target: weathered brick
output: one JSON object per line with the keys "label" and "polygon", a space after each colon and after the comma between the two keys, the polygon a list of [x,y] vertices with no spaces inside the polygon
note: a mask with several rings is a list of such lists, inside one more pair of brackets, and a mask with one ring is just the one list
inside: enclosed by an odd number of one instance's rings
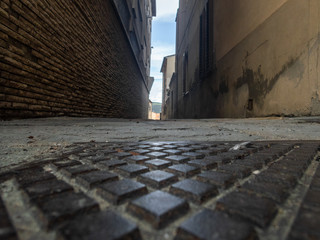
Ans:
{"label": "weathered brick", "polygon": [[[29,105],[14,101],[4,107],[2,102],[2,111],[1,118],[42,117],[59,115],[123,117],[129,118],[146,117],[147,113],[147,98],[148,92],[144,82],[145,81],[123,28],[122,24],[111,2],[99,2],[98,5],[91,3],[74,3],[67,5],[63,2],[33,1],[14,1],[7,4],[2,0],[0,8],[1,28],[0,43],[2,47],[3,61],[1,59],[0,72],[4,71],[16,74],[15,83],[22,84],[28,82],[28,87],[22,86],[17,88],[5,89],[1,88],[0,94],[7,93],[12,96],[29,98],[29,101],[35,100],[52,101],[50,102],[38,102]],[[65,106],[51,106],[54,104],[65,104]],[[7,82],[13,81],[12,77],[8,77]],[[118,95],[124,100],[119,102]],[[100,20],[107,16],[107,21]],[[112,107],[117,103],[117,108]]]}

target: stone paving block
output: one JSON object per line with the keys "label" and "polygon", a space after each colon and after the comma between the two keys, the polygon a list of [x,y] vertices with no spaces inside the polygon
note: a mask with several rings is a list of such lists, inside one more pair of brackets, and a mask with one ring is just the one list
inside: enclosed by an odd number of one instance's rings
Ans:
{"label": "stone paving block", "polygon": [[128,211],[140,219],[151,224],[154,228],[158,229],[162,228],[166,226],[187,212],[189,208],[188,204],[185,200],[162,191],[156,191],[141,197],[129,203],[128,207]]}
{"label": "stone paving block", "polygon": [[140,231],[136,225],[114,212],[109,211],[102,212],[84,215],[74,219],[67,225],[61,229],[62,234],[64,235],[66,239],[75,240],[83,239],[102,240],[106,239],[110,240],[123,239],[141,239]]}
{"label": "stone paving block", "polygon": [[134,147],[126,146],[127,147],[122,147],[119,149],[125,152],[130,152],[136,148]]}
{"label": "stone paving block", "polygon": [[267,228],[270,223],[276,214],[277,212],[277,208],[274,202],[266,198],[260,197],[256,195],[240,191],[236,191],[227,195],[221,199],[217,201],[216,208],[219,210],[224,211],[232,215],[236,215],[244,218],[263,228]]}
{"label": "stone paving block", "polygon": [[189,146],[189,147],[194,149],[195,151],[198,150],[202,150],[207,148],[207,146],[202,145],[198,145],[194,144],[192,145]]}
{"label": "stone paving block", "polygon": [[106,161],[111,159],[111,158],[109,155],[108,157],[104,156],[92,156],[94,157],[90,157],[83,160],[87,160],[86,162],[88,161],[93,164],[95,164],[102,161]]}
{"label": "stone paving block", "polygon": [[182,177],[191,177],[197,174],[201,171],[199,167],[197,167],[185,164],[178,164],[176,165],[171,166],[165,170],[167,171],[176,174]]}
{"label": "stone paving block", "polygon": [[264,196],[277,202],[278,203],[282,203],[286,200],[289,195],[289,192],[287,186],[280,183],[274,184],[276,183],[258,182],[258,181],[254,179],[254,180],[246,182],[242,187],[242,188]]}
{"label": "stone paving block", "polygon": [[138,145],[135,147],[143,149],[148,148],[152,147],[150,146],[152,145],[143,144],[139,144],[141,145]]}
{"label": "stone paving block", "polygon": [[293,173],[299,176],[300,177],[302,176],[306,168],[302,166],[304,165],[302,164],[298,164],[300,165],[295,164],[291,161],[287,161],[283,160],[272,164],[270,167],[270,169],[277,169],[283,172]]}
{"label": "stone paving block", "polygon": [[216,155],[216,152],[214,152],[210,150],[206,149],[201,149],[203,150],[197,150],[194,152],[204,154],[205,156],[209,156]]}
{"label": "stone paving block", "polygon": [[205,157],[205,155],[201,153],[195,152],[185,152],[187,153],[183,153],[182,156],[185,156],[190,158],[191,159],[201,159]]}
{"label": "stone paving block", "polygon": [[64,175],[70,178],[73,177],[77,176],[78,174],[90,172],[95,171],[97,171],[97,169],[90,165],[84,164],[82,165],[78,165],[65,168],[61,169],[60,172]]}
{"label": "stone paving block", "polygon": [[169,155],[168,153],[160,152],[149,152],[151,153],[147,153],[146,155],[154,159],[157,158],[163,158]]}
{"label": "stone paving block", "polygon": [[231,173],[235,175],[239,178],[243,178],[248,177],[251,173],[252,172],[250,168],[251,167],[248,167],[236,164],[229,164],[227,165],[223,165],[218,167],[219,172],[220,171],[227,172]]}
{"label": "stone paving block", "polygon": [[271,153],[272,154],[268,153],[265,153],[259,152],[257,153],[246,157],[245,159],[250,160],[255,160],[260,161],[264,163],[264,165],[266,165],[272,161],[273,161],[278,158],[277,157],[277,156]]}
{"label": "stone paving block", "polygon": [[240,165],[248,167],[252,170],[250,171],[258,170],[262,169],[264,165],[264,163],[260,161],[254,160],[248,160],[245,158],[246,159],[237,160],[236,159],[234,163]]}
{"label": "stone paving block", "polygon": [[204,182],[208,182],[220,188],[225,189],[229,187],[235,183],[236,179],[235,175],[227,173],[215,171],[207,171],[197,175],[197,180]]}
{"label": "stone paving block", "polygon": [[196,151],[192,148],[190,147],[180,147],[176,149],[184,152],[191,152]]}
{"label": "stone paving block", "polygon": [[68,184],[61,180],[54,179],[52,180],[48,180],[40,182],[35,183],[25,188],[26,191],[29,195],[31,199],[40,198],[50,195],[73,190],[73,188]]}
{"label": "stone paving block", "polygon": [[315,190],[320,191],[320,177],[318,177],[314,176],[314,178],[310,186],[310,190],[311,189]]}
{"label": "stone paving block", "polygon": [[215,196],[218,192],[216,187],[213,185],[206,183],[190,179],[186,179],[184,180],[179,182],[172,185],[170,189],[170,192],[174,194],[188,199],[198,204],[200,204],[204,202],[210,198]]}
{"label": "stone paving block", "polygon": [[209,160],[213,162],[216,162],[218,165],[219,166],[227,164],[231,162],[231,158],[229,157],[217,155],[218,156],[213,156],[205,157],[204,160]]}
{"label": "stone paving block", "polygon": [[271,165],[268,169],[267,171],[271,173],[272,173],[278,174],[285,175],[295,178],[297,180],[301,178],[302,174],[300,172],[290,171],[283,170],[279,165]]}
{"label": "stone paving block", "polygon": [[295,187],[297,183],[297,179],[295,177],[288,175],[284,173],[272,171],[271,172],[268,168],[267,170],[262,172],[257,175],[255,175],[255,180],[256,178],[257,182],[266,183],[281,184],[287,186],[288,189]]}
{"label": "stone paving block", "polygon": [[320,239],[320,230],[319,226],[320,218],[320,208],[316,211],[303,208],[301,208],[293,225],[288,240],[313,240]]}
{"label": "stone paving block", "polygon": [[127,165],[121,166],[116,169],[117,172],[126,177],[135,177],[141,174],[149,171],[148,167],[140,165],[134,164],[131,164]]}
{"label": "stone paving block", "polygon": [[146,160],[145,165],[151,169],[155,170],[159,170],[164,169],[172,165],[173,164],[169,161],[158,159],[155,159],[151,160],[147,161]]}
{"label": "stone paving block", "polygon": [[98,211],[99,207],[98,203],[94,200],[88,197],[82,193],[67,192],[47,197],[37,202],[40,209],[43,213],[47,221],[47,225],[50,229],[54,225],[64,221],[70,220],[78,214],[86,214],[92,211]]}
{"label": "stone paving block", "polygon": [[169,149],[162,151],[170,155],[179,155],[183,153],[181,150],[172,149]]}
{"label": "stone paving block", "polygon": [[303,203],[304,208],[305,207],[308,207],[312,209],[314,208],[318,208],[320,211],[320,192],[319,190],[309,189],[309,190],[305,196]]}
{"label": "stone paving block", "polygon": [[137,164],[143,164],[145,161],[150,160],[150,157],[139,155],[134,155],[136,156],[132,156],[126,159],[126,160],[128,163]]}
{"label": "stone paving block", "polygon": [[164,159],[173,162],[171,163],[177,164],[186,163],[189,159],[190,161],[190,158],[186,156],[174,155],[170,156],[169,156]]}
{"label": "stone paving block", "polygon": [[112,182],[101,184],[97,189],[97,194],[106,199],[110,202],[117,205],[122,203],[127,200],[138,197],[147,193],[148,193],[148,191],[145,185],[138,182],[133,181],[129,179],[123,179],[123,180]]}
{"label": "stone paving block", "polygon": [[107,171],[95,171],[93,172],[92,172],[81,174],[76,177],[76,182],[81,185],[89,189],[90,188],[94,185],[105,182],[115,181],[118,180],[118,175],[111,173]]}
{"label": "stone paving block", "polygon": [[131,153],[123,152],[120,152],[112,154],[113,157],[117,159],[121,160],[128,157],[132,156],[132,154]]}
{"label": "stone paving block", "polygon": [[178,229],[176,234],[175,240],[180,240],[191,239],[198,240],[202,239],[219,240],[230,240],[257,239],[256,233],[254,229],[251,225],[246,223],[242,221],[238,221],[231,218],[228,215],[218,211],[214,211],[207,209],[205,209],[183,222]]}
{"label": "stone paving block", "polygon": [[59,161],[55,161],[51,166],[56,172],[57,170],[62,168],[74,166],[79,165],[81,165],[81,162],[76,160],[63,160]]}
{"label": "stone paving block", "polygon": [[42,181],[44,180],[55,179],[55,176],[52,174],[44,170],[43,168],[39,167],[34,167],[32,168],[31,168],[13,172],[16,174],[16,178],[21,186],[26,186],[32,184],[36,182]]}
{"label": "stone paving block", "polygon": [[116,168],[117,167],[122,166],[127,164],[127,162],[121,160],[113,159],[111,160],[99,162],[96,166],[99,168],[111,170]]}
{"label": "stone paving block", "polygon": [[228,151],[228,148],[224,146],[215,146],[217,147],[212,147],[207,149],[211,151],[211,154],[217,155],[218,154]]}
{"label": "stone paving block", "polygon": [[166,149],[162,147],[150,147],[152,148],[148,148],[148,150],[153,151],[162,151]]}
{"label": "stone paving block", "polygon": [[10,220],[9,216],[1,199],[0,200],[0,239],[7,240],[14,239],[18,239],[14,228]]}
{"label": "stone paving block", "polygon": [[167,186],[173,183],[178,181],[178,177],[175,175],[164,171],[158,170],[154,170],[156,171],[153,171],[139,175],[137,180],[145,184],[154,188],[159,189]]}
{"label": "stone paving block", "polygon": [[131,153],[134,155],[139,154],[137,155],[142,155],[148,153],[152,152],[151,151],[147,149],[134,149],[136,150],[132,150]]}
{"label": "stone paving block", "polygon": [[163,147],[167,149],[174,149],[178,148],[178,145],[174,145],[172,144],[170,145],[166,144],[161,147]]}
{"label": "stone paving block", "polygon": [[199,167],[203,170],[209,170],[217,167],[219,165],[213,160],[203,159],[201,160],[193,160],[188,162],[188,164],[194,166]]}

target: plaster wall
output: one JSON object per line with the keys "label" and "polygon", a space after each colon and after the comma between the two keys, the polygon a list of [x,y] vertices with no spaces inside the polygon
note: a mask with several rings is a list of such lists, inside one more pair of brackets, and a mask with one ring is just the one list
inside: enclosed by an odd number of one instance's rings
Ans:
{"label": "plaster wall", "polygon": [[[190,15],[189,26],[185,23],[187,18],[178,17],[177,54],[178,95],[179,103],[176,107],[179,113],[179,118],[235,117],[249,117],[279,115],[292,115],[296,116],[320,114],[320,68],[319,64],[320,2],[316,0],[263,0],[259,1],[249,0],[240,1],[232,0],[215,0],[213,10],[214,22],[213,26],[214,39],[215,71],[203,81],[197,81],[197,68],[199,64],[199,17],[204,6],[199,5],[201,1],[197,2],[200,11]],[[182,87],[183,53],[189,51],[187,84],[188,94],[181,92]]]}

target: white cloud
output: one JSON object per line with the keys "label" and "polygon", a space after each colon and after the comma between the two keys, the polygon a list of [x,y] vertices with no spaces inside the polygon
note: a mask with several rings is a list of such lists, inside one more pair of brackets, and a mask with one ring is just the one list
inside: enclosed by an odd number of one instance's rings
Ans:
{"label": "white cloud", "polygon": [[150,97],[149,97],[152,102],[162,102],[162,83],[161,79],[159,82],[159,80],[155,80],[153,84],[153,85],[152,89],[150,93]]}
{"label": "white cloud", "polygon": [[175,45],[173,44],[162,43],[160,42],[156,42],[153,44],[154,48],[152,49],[151,62],[151,76],[153,76],[155,80],[152,87],[150,94],[150,100],[154,102],[162,102],[162,73],[160,73],[161,68],[163,60],[164,57],[170,55],[175,54]]}
{"label": "white cloud", "polygon": [[160,70],[163,60],[164,57],[170,55],[175,54],[175,45],[173,44],[168,44],[159,42],[155,42],[154,44],[153,42],[153,46],[151,58],[151,67],[152,75],[154,72],[154,76],[155,75],[160,72]]}
{"label": "white cloud", "polygon": [[157,0],[156,4],[157,6],[157,15],[154,19],[154,21],[169,22],[174,22],[175,20],[177,9],[179,5],[179,0]]}

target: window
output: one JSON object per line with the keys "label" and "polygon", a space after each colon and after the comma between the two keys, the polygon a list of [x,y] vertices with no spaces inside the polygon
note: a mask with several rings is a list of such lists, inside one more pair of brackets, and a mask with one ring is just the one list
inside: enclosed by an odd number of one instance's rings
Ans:
{"label": "window", "polygon": [[214,60],[213,59],[214,54],[213,53],[213,1],[209,0],[206,5],[200,17],[200,30],[199,53],[199,69],[200,79],[204,78],[208,76],[212,73],[213,65]]}
{"label": "window", "polygon": [[183,58],[183,92],[185,95],[187,90],[186,89],[188,70],[188,52],[185,52]]}

